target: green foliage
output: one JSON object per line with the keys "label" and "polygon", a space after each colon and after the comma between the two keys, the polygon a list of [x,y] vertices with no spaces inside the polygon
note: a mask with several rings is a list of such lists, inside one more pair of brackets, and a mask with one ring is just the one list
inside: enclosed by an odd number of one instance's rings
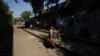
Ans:
{"label": "green foliage", "polygon": [[24,19],[23,18],[19,18],[20,23],[21,22],[24,22]]}
{"label": "green foliage", "polygon": [[24,19],[21,17],[17,17],[19,18],[13,18],[12,23],[15,24],[18,22],[24,22]]}
{"label": "green foliage", "polygon": [[29,11],[25,11],[23,12],[22,12],[21,16],[23,19],[25,21],[29,20],[29,16],[33,14]]}
{"label": "green foliage", "polygon": [[12,21],[13,24],[15,24],[19,21],[18,20],[17,18],[13,18]]}
{"label": "green foliage", "polygon": [[9,9],[9,8],[8,4],[3,1],[5,0],[0,0],[0,30],[6,29],[7,27],[12,25],[12,13]]}

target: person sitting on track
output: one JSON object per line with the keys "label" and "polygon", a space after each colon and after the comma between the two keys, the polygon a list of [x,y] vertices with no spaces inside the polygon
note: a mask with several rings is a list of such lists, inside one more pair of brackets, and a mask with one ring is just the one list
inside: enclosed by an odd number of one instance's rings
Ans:
{"label": "person sitting on track", "polygon": [[56,49],[55,41],[56,41],[57,30],[52,26],[51,27],[51,28],[49,32],[49,39],[48,39],[51,44],[52,44],[55,49]]}

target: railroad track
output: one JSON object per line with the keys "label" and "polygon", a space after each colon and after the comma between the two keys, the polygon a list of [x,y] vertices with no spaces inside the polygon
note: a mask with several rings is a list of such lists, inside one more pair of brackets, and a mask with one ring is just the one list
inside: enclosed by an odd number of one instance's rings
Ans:
{"label": "railroad track", "polygon": [[[63,51],[67,52],[73,55],[76,55],[76,56],[88,56],[88,55],[92,55],[93,54],[93,56],[95,55],[95,56],[100,56],[100,54],[99,54],[100,52],[99,51],[97,51],[98,47],[97,46],[100,46],[97,43],[96,46],[94,46],[90,44],[80,40],[77,40],[77,39],[71,39],[70,37],[68,40],[67,38],[64,38],[67,39],[66,41],[68,42],[69,41],[70,43],[65,44],[65,43],[62,43],[61,45],[56,44],[60,49],[62,49]],[[77,47],[76,50],[78,50],[78,51],[75,51],[75,50],[70,50],[68,47],[69,44],[71,43],[74,42],[76,43],[79,44],[78,42],[83,42],[81,44],[83,44],[83,46],[86,45],[86,47],[83,47],[81,46],[82,48],[80,48],[80,50],[77,49],[77,48],[80,47],[80,45],[78,47],[76,46]],[[35,36],[38,37],[43,40],[46,41],[46,38],[47,36],[43,36],[42,37],[37,35],[31,32],[23,29],[25,31]],[[44,32],[45,31],[35,30],[40,32]],[[92,53],[92,54],[88,54],[89,52]],[[94,51],[91,50],[93,49]],[[45,32],[46,34],[47,32]],[[45,38],[42,38],[45,37]],[[97,48],[97,49],[94,48]],[[84,49],[84,48],[86,48]],[[32,30],[32,29],[31,29]],[[69,39],[70,39],[70,40]],[[91,43],[91,42],[90,42]],[[95,44],[95,43],[94,43]],[[73,46],[73,45],[72,45]],[[67,47],[66,46],[67,46]],[[74,46],[75,47],[75,46]],[[88,47],[87,47],[88,46]],[[92,47],[91,46],[92,46]],[[91,48],[90,47],[91,47]],[[74,48],[75,49],[75,48]],[[80,52],[81,51],[81,52]],[[82,52],[83,52],[83,53]],[[85,52],[85,53],[84,53]]]}
{"label": "railroad track", "polygon": [[[66,56],[81,56],[81,55],[71,51],[57,44],[56,44],[58,48],[62,50],[63,52],[64,53],[68,55]],[[46,36],[42,36],[36,35],[36,34],[29,31],[25,29],[21,29],[28,33],[39,38],[44,41],[48,41],[47,40]]]}
{"label": "railroad track", "polygon": [[[89,41],[89,39],[85,39],[82,37],[78,37],[78,38],[74,36],[70,35],[65,35],[62,37],[66,37],[66,39],[76,40],[80,42],[82,42],[88,44],[99,46],[100,46],[100,42],[99,41],[95,41],[90,39]],[[41,32],[48,33],[50,31],[45,30],[37,29],[36,30]]]}

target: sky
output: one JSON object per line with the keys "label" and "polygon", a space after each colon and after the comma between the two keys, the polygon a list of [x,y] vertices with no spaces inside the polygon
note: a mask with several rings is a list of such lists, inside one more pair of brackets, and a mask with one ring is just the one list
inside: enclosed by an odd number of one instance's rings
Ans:
{"label": "sky", "polygon": [[[28,10],[26,11],[31,11],[32,13],[32,8],[30,4],[31,3],[27,3],[22,0],[18,0],[18,3],[15,2],[15,0],[4,0],[4,2],[5,2],[9,5],[10,9],[10,11],[13,11],[13,17],[17,18],[18,16],[19,18],[22,12]],[[60,0],[59,3],[63,2],[64,1],[66,0]]]}

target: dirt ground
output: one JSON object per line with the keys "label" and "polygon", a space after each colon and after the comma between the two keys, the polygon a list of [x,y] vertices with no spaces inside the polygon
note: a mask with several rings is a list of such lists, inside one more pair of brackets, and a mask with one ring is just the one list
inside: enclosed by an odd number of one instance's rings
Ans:
{"label": "dirt ground", "polygon": [[[59,54],[55,51],[50,50],[52,51],[49,50],[48,52],[48,49],[44,47],[43,43],[39,41],[41,40],[39,39],[38,38],[34,36],[29,34],[29,33],[26,32],[21,29],[18,29],[17,26],[14,26],[14,30],[13,41],[13,56],[63,56],[63,54]],[[36,33],[36,32],[35,31],[35,33]],[[37,33],[38,33],[38,32],[37,31]]]}

